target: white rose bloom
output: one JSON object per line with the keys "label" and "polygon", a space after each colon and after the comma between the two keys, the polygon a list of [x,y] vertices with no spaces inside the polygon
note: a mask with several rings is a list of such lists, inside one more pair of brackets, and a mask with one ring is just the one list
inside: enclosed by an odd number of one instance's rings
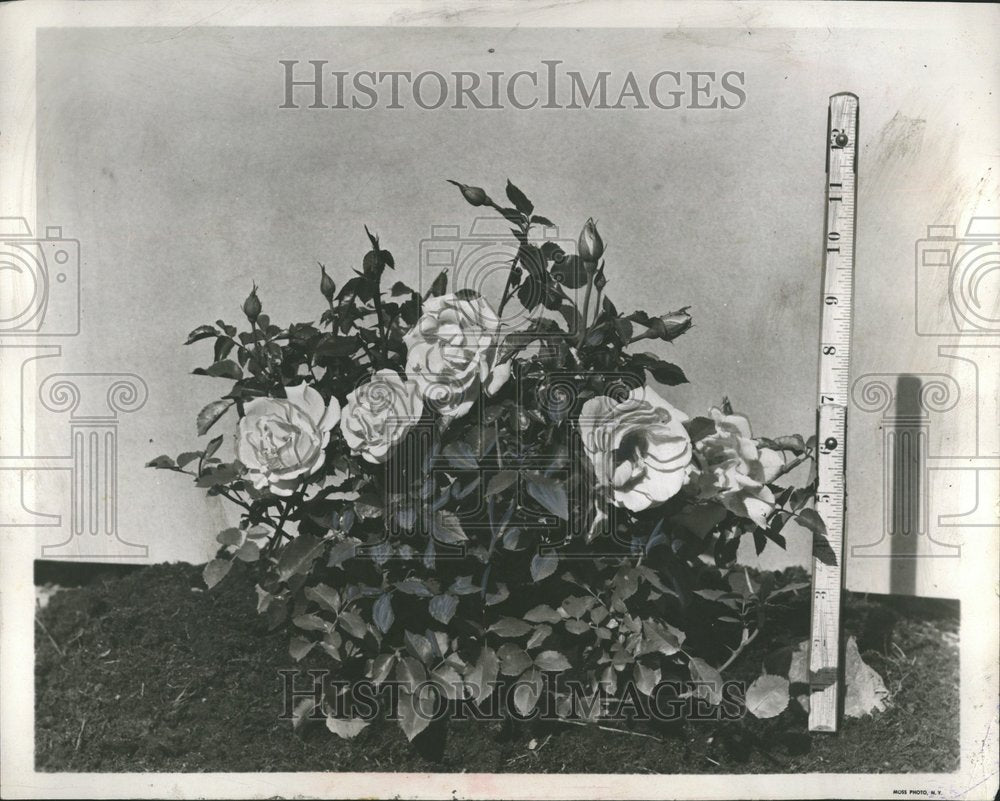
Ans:
{"label": "white rose bloom", "polygon": [[424,400],[442,416],[453,419],[465,415],[473,405],[481,388],[489,395],[495,394],[510,377],[511,363],[497,364],[497,350],[503,338],[496,313],[484,298],[461,299],[450,294],[429,299],[424,303],[422,316],[404,338],[407,349],[406,373],[415,382]]}
{"label": "white rose bloom", "polygon": [[622,402],[606,396],[598,396],[585,402],[578,418],[585,451],[593,465],[599,486],[610,489],[614,504],[636,512],[664,503],[679,492],[684,483],[692,454],[690,438],[683,424],[687,417],[648,387],[634,389]]}
{"label": "white rose bloom", "polygon": [[717,408],[711,408],[711,414],[717,430],[695,443],[694,458],[697,470],[692,473],[691,482],[703,499],[717,499],[733,513],[749,519],[762,528],[767,525],[766,518],[774,507],[775,498],[766,484],[773,480],[785,463],[778,451],[760,447],[752,437],[750,424],[747,418],[738,414],[726,415]]}
{"label": "white rose bloom", "polygon": [[348,395],[341,420],[341,430],[346,442],[353,452],[361,454],[365,460],[378,464],[385,462],[391,449],[422,416],[423,406],[416,384],[411,381],[404,381],[394,370],[384,369],[377,372],[369,382],[359,387]]}
{"label": "white rose bloom", "polygon": [[318,391],[304,384],[286,388],[287,399],[267,398],[255,398],[244,405],[244,417],[240,419],[236,449],[237,458],[249,469],[248,477],[258,490],[268,486],[276,495],[289,496],[301,480],[315,472],[322,466],[331,431],[340,419],[340,406],[334,398],[327,407]]}

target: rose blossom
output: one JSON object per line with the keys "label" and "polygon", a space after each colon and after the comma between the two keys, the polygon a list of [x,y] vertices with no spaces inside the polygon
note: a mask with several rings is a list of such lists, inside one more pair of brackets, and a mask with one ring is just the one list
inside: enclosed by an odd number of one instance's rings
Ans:
{"label": "rose blossom", "polygon": [[407,349],[406,373],[416,384],[422,397],[444,417],[453,419],[465,415],[472,406],[481,387],[490,395],[495,394],[510,376],[511,363],[497,364],[497,351],[501,337],[498,317],[487,301],[480,297],[465,299],[450,294],[432,298],[424,303],[422,316],[404,338]]}
{"label": "rose blossom", "polygon": [[584,448],[594,468],[598,484],[611,489],[614,504],[637,512],[663,503],[676,494],[683,486],[692,455],[690,438],[683,424],[687,417],[648,387],[633,389],[622,402],[606,396],[599,396],[584,402],[579,419]]}
{"label": "rose blossom", "polygon": [[711,415],[715,422],[715,431],[694,444],[694,458],[697,469],[691,474],[691,483],[703,499],[718,498],[727,509],[736,514],[749,519],[761,527],[765,527],[767,516],[774,506],[775,498],[766,484],[774,478],[784,463],[780,454],[772,449],[760,447],[752,437],[748,418],[738,414],[725,414],[717,408],[711,408]]}
{"label": "rose blossom", "polygon": [[332,429],[340,418],[340,406],[335,398],[326,407],[319,392],[306,384],[286,388],[287,399],[267,398],[256,398],[245,404],[244,415],[240,420],[236,451],[237,457],[250,471],[249,477],[258,490],[268,485],[276,495],[289,496],[301,479],[314,473],[322,465]]}
{"label": "rose blossom", "polygon": [[423,405],[415,383],[402,380],[394,370],[384,369],[377,372],[369,382],[359,387],[348,395],[341,420],[341,429],[346,442],[354,453],[360,453],[365,460],[376,464],[385,462],[389,451],[420,418],[423,412]]}

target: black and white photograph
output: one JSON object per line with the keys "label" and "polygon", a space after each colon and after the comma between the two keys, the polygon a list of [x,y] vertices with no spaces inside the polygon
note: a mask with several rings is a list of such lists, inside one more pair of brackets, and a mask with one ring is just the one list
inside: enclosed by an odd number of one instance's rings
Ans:
{"label": "black and white photograph", "polygon": [[419,0],[343,3],[203,0],[44,0],[0,6],[0,795],[4,798],[996,798],[1000,777],[1000,13],[994,4],[815,2],[493,2]]}

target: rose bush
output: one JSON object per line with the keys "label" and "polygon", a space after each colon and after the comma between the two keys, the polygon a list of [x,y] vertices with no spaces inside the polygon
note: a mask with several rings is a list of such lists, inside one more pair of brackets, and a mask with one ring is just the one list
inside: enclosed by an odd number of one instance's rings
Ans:
{"label": "rose bush", "polygon": [[[480,188],[453,182],[471,205],[495,210],[511,227],[510,271],[496,306],[470,287],[451,288],[444,272],[420,291],[385,278],[396,262],[372,232],[360,268],[340,288],[321,265],[319,289],[326,307],[317,319],[280,326],[271,321],[255,286],[243,305],[248,331],[220,320],[193,329],[187,342],[211,341],[212,363],[194,372],[231,382],[224,393],[197,414],[198,435],[223,425],[236,437],[234,459],[223,452],[225,433],[196,450],[154,459],[149,465],[190,475],[197,485],[240,506],[241,524],[218,533],[220,551],[203,574],[209,587],[221,581],[235,560],[257,565],[258,608],[270,628],[287,627],[293,659],[320,654],[339,679],[398,683],[397,720],[411,740],[430,723],[416,709],[432,694],[486,704],[500,681],[517,682],[513,703],[521,716],[552,700],[560,715],[572,716],[570,680],[610,701],[636,693],[651,701],[663,681],[680,676],[698,683],[697,696],[721,704],[723,674],[768,618],[775,593],[766,579],[756,583],[735,561],[741,539],[751,537],[756,550],[785,543],[784,526],[792,517],[822,535],[822,524],[808,505],[815,492],[815,477],[799,488],[776,481],[813,457],[815,442],[798,437],[754,438],[747,420],[725,403],[708,416],[690,417],[670,403],[671,388],[688,380],[681,368],[637,344],[671,342],[693,327],[688,307],[661,313],[621,312],[606,293],[615,272],[604,263],[605,245],[592,219],[584,226],[575,255],[534,233],[553,224],[509,181],[503,207]],[[324,696],[296,715],[299,721],[316,715],[341,737],[364,729]]]}

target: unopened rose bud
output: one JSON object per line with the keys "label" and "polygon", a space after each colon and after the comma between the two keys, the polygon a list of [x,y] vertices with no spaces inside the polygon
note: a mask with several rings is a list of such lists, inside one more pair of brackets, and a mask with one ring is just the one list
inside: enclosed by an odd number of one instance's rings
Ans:
{"label": "unopened rose bud", "polygon": [[459,188],[465,200],[472,206],[477,207],[491,203],[490,198],[482,188],[465,185],[455,181],[449,180],[448,181]]}
{"label": "unopened rose bud", "polygon": [[599,291],[603,290],[607,283],[607,279],[604,272],[604,265],[602,264],[596,274],[594,281],[594,287]]}
{"label": "unopened rose bud", "polygon": [[262,310],[262,305],[257,293],[257,287],[254,285],[250,294],[245,301],[242,307],[243,311],[247,317],[251,324],[255,323]]}
{"label": "unopened rose bud", "polygon": [[324,266],[320,264],[321,268],[321,273],[320,290],[322,294],[328,301],[332,301],[335,293],[336,288],[335,283],[326,272]]}
{"label": "unopened rose bud", "polygon": [[649,329],[651,337],[671,341],[686,332],[693,324],[692,318],[687,311],[688,306],[683,309],[663,315],[654,319],[651,324]]}
{"label": "unopened rose bud", "polygon": [[600,259],[604,252],[604,244],[597,230],[596,225],[591,217],[584,226],[580,234],[578,241],[578,255],[585,262],[595,263]]}

